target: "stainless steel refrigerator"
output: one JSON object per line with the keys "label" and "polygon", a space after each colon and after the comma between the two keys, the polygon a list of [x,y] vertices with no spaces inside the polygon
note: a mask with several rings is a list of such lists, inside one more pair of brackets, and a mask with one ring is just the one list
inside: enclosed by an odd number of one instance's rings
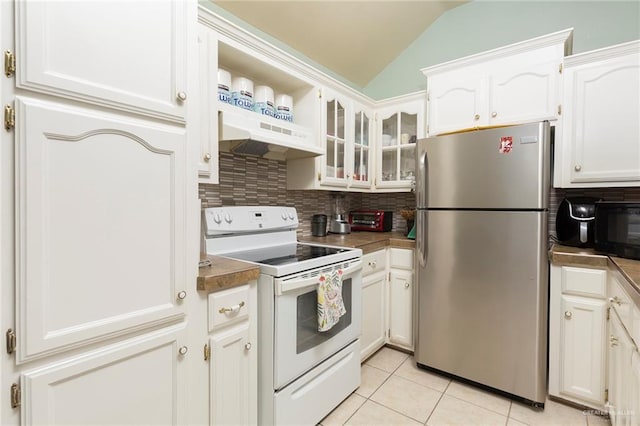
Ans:
{"label": "stainless steel refrigerator", "polygon": [[431,368],[522,398],[532,405],[543,406],[546,397],[548,284],[547,238],[548,193],[550,178],[550,129],[548,121],[434,137],[417,141],[416,281],[417,285],[415,358],[419,366]]}

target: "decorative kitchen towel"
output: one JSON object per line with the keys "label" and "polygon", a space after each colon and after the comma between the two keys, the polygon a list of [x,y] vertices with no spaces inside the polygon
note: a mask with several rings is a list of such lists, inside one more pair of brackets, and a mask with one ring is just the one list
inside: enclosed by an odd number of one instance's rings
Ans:
{"label": "decorative kitchen towel", "polygon": [[342,297],[342,269],[332,271],[329,275],[322,274],[319,278],[319,284],[317,292],[317,302],[318,332],[328,331],[339,321],[340,317],[346,313],[346,309]]}

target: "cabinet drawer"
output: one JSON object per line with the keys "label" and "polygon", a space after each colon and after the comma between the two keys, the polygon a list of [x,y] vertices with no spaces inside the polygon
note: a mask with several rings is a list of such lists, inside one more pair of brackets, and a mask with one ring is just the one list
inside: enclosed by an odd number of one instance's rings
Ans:
{"label": "cabinet drawer", "polygon": [[386,248],[372,253],[367,254],[363,256],[363,277],[375,273],[380,272],[384,272],[386,268]]}
{"label": "cabinet drawer", "polygon": [[221,326],[236,322],[247,318],[250,310],[249,303],[249,285],[242,286],[209,294],[209,298],[208,302],[209,310],[208,320],[209,332]]}
{"label": "cabinet drawer", "polygon": [[392,268],[397,268],[402,269],[413,270],[414,252],[410,249],[406,249],[390,248],[390,264]]}
{"label": "cabinet drawer", "polygon": [[605,298],[607,285],[607,271],[605,270],[562,266],[562,292],[564,293]]}

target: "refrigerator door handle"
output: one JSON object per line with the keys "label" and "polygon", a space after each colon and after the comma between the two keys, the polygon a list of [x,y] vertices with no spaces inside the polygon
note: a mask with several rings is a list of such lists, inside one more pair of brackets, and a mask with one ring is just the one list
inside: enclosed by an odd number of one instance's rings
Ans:
{"label": "refrigerator door handle", "polygon": [[427,260],[428,254],[428,238],[427,234],[428,224],[428,210],[418,210],[416,225],[416,233],[417,253],[418,257],[419,267],[423,268],[426,267]]}
{"label": "refrigerator door handle", "polygon": [[[423,208],[427,206],[428,195],[427,192],[428,164],[428,160],[426,151],[418,152],[417,162],[416,166],[417,166],[416,174],[417,178],[416,183],[416,202],[418,208]],[[422,144],[419,146],[422,148]]]}

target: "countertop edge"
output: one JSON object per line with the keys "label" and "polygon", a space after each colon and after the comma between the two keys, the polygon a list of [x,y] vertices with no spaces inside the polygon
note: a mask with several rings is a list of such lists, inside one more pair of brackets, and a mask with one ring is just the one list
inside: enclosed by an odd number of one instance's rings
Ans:
{"label": "countertop edge", "polygon": [[211,266],[200,268],[197,279],[197,291],[214,292],[239,286],[258,279],[260,272],[259,266],[251,263],[217,256],[207,255],[201,255],[201,259],[209,259],[211,262]]}

